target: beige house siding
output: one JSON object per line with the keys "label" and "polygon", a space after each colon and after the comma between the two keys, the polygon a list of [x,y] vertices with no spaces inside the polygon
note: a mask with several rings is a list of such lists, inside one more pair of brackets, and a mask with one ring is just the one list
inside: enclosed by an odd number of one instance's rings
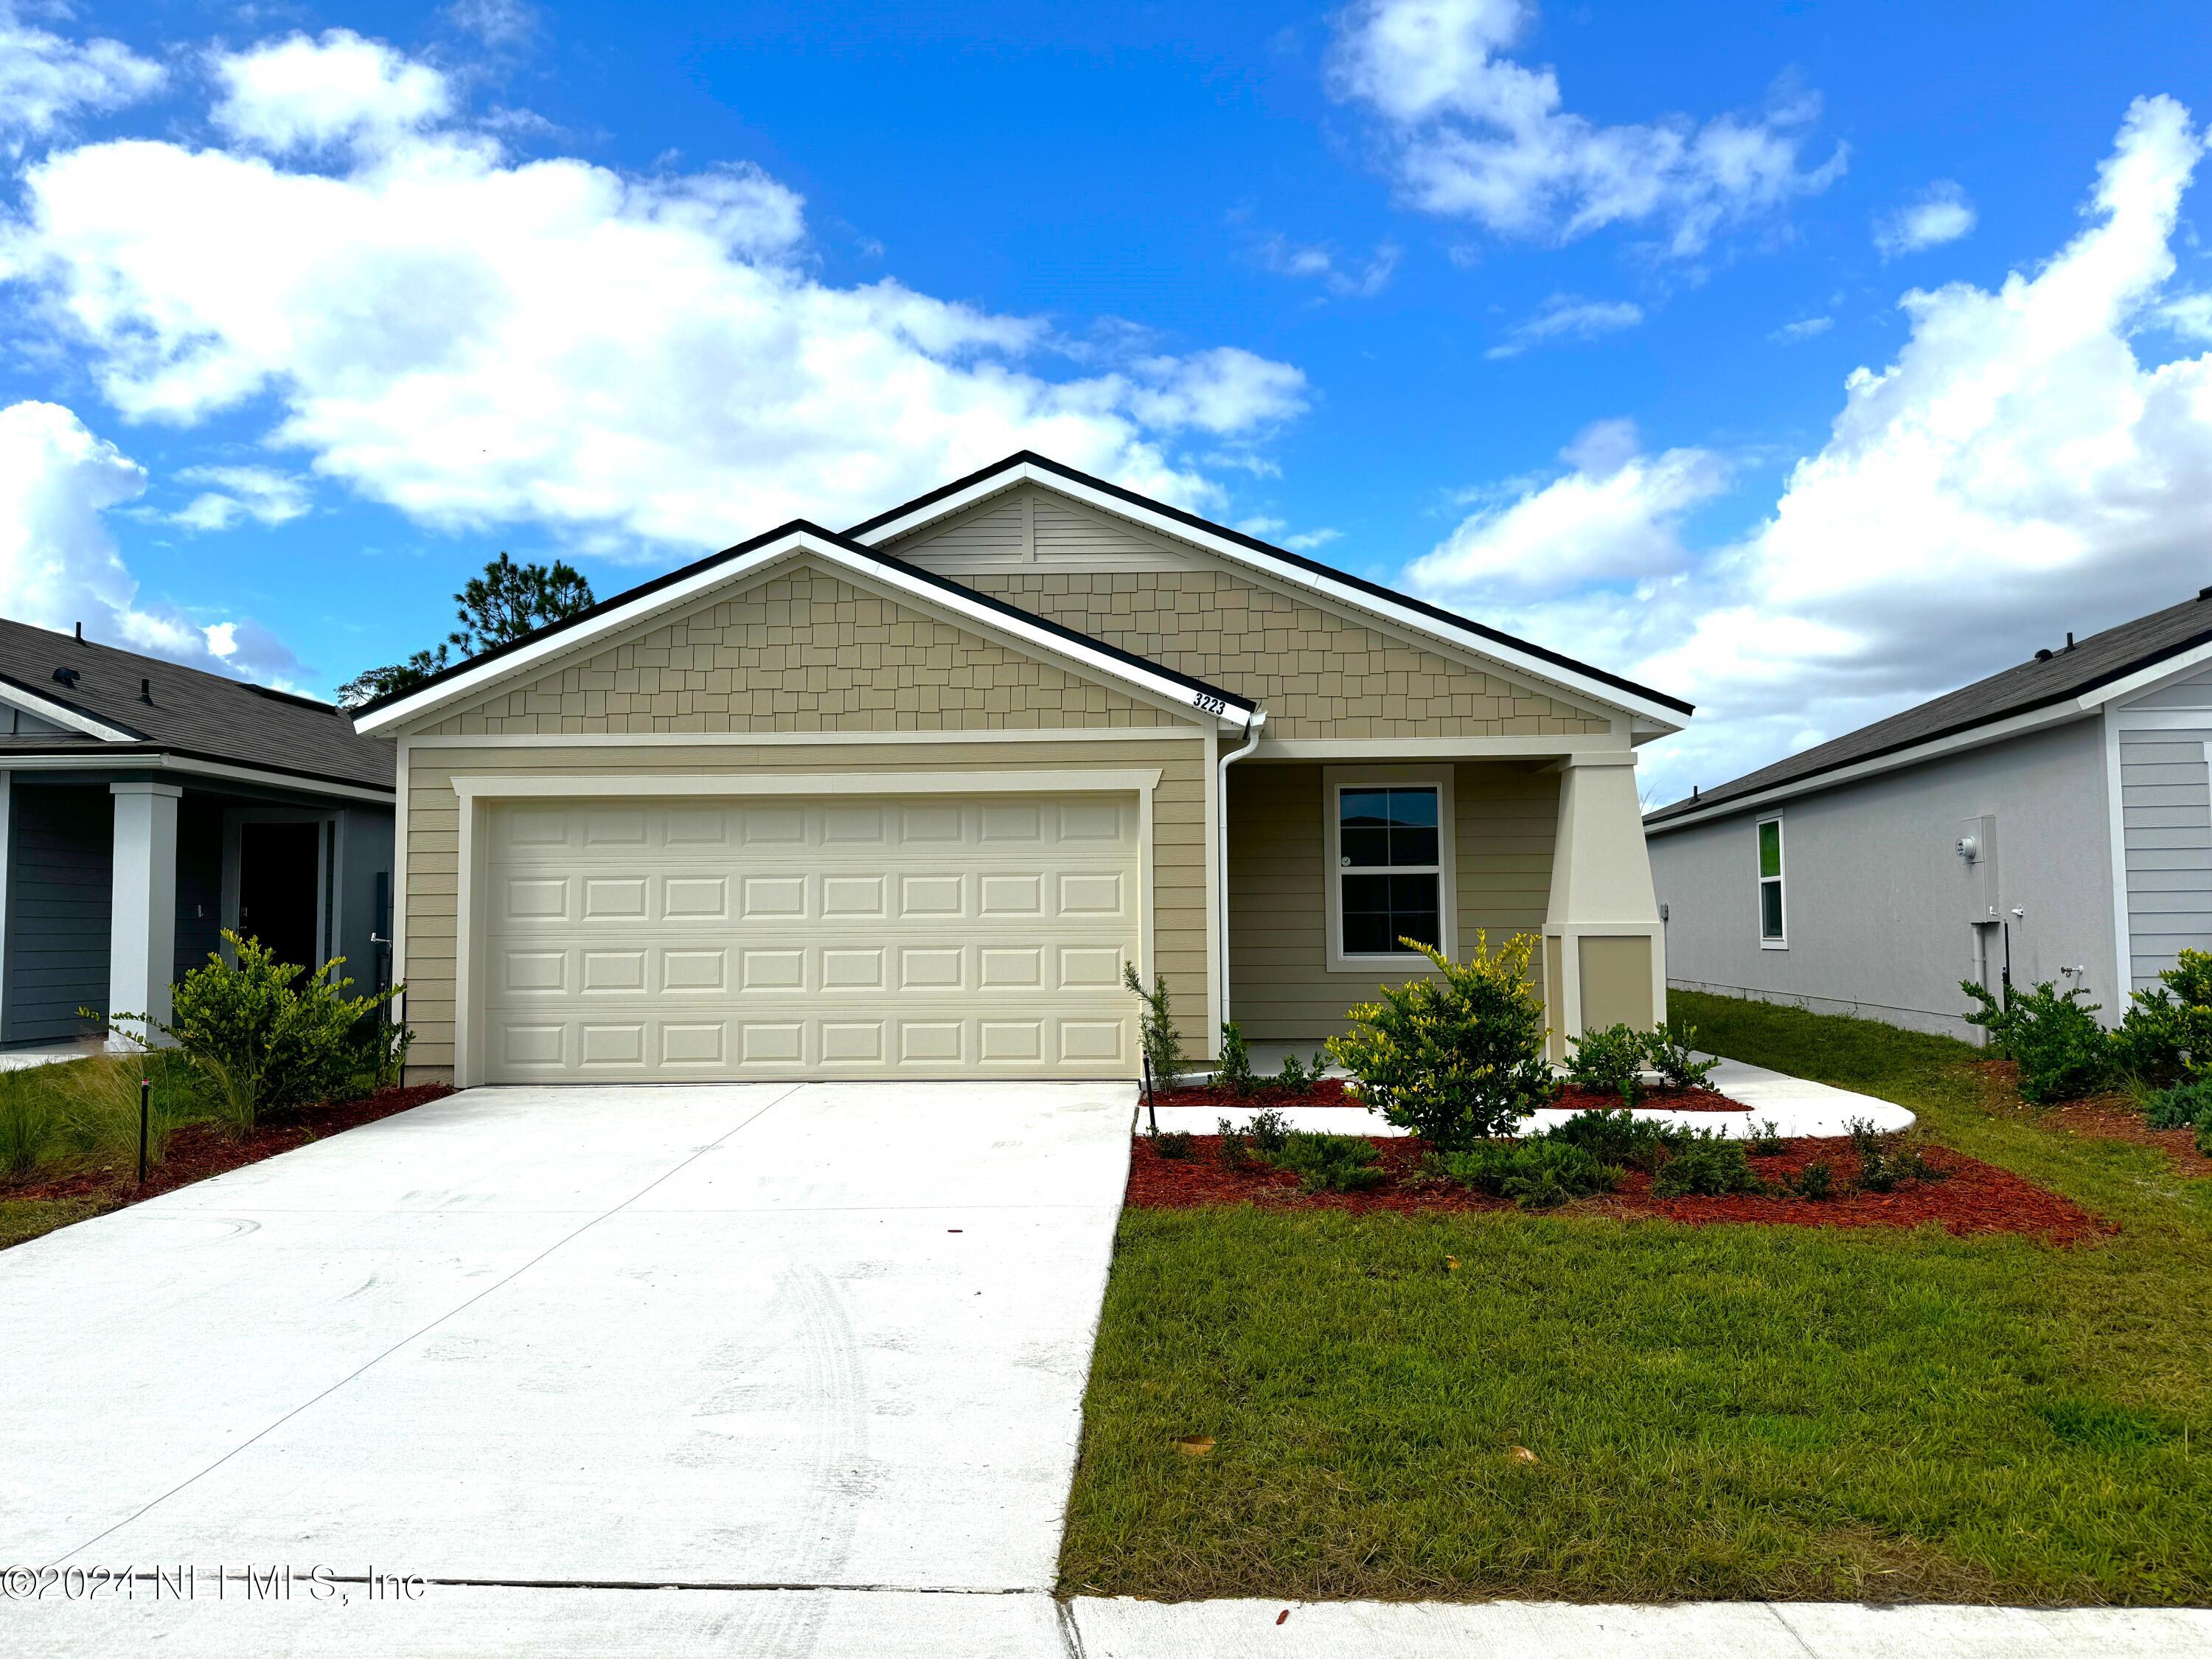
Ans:
{"label": "beige house siding", "polygon": [[[1323,771],[1320,766],[1247,762],[1229,770],[1230,974],[1232,1017],[1248,1040],[1308,1041],[1343,1030],[1345,1012],[1354,1003],[1371,1000],[1378,981],[1388,976],[1370,967],[1351,973],[1327,969]],[[1516,932],[1540,933],[1547,906],[1559,803],[1558,775],[1509,763],[1476,763],[1454,768],[1457,955],[1469,954],[1477,929],[1487,930],[1493,948]]]}
{"label": "beige house siding", "polygon": [[1347,618],[1299,597],[1218,568],[1080,572],[979,568],[959,576],[963,584],[1158,663],[1254,699],[1267,709],[1269,739],[1601,734],[1611,730],[1610,720]]}
{"label": "beige house siding", "polygon": [[740,592],[724,593],[684,614],[659,621],[522,684],[514,684],[424,730],[435,734],[789,731],[886,731],[1177,726],[1179,715],[854,585],[819,568],[786,569]]}
{"label": "beige house siding", "polygon": [[[405,1017],[417,1035],[408,1072],[415,1081],[450,1077],[453,1063],[459,816],[453,776],[505,772],[574,775],[707,775],[763,771],[849,775],[873,771],[1158,769],[1163,777],[1153,793],[1152,926],[1155,965],[1168,978],[1176,1018],[1187,1036],[1206,1033],[1207,1005],[1205,743],[1200,732],[1104,742],[1055,740],[812,744],[580,744],[570,748],[416,745],[407,748],[404,816],[406,909],[400,971],[407,984]],[[545,732],[561,730],[559,714],[535,714]]]}

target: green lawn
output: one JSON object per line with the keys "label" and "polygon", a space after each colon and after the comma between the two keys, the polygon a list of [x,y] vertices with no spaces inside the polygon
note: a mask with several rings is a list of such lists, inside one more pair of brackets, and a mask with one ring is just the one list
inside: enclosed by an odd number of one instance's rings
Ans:
{"label": "green lawn", "polygon": [[[1234,1210],[1130,1212],[1123,1222],[1096,1358],[1062,1565],[1064,1589],[1157,1596],[1849,1597],[2042,1601],[2212,1601],[2212,1183],[2177,1176],[2159,1152],[2055,1134],[1990,1091],[1964,1044],[1755,1004],[1679,995],[1675,1007],[1716,1050],[1907,1103],[1945,1144],[2018,1170],[2124,1224],[2112,1242],[2063,1251],[2022,1239],[1490,1215],[1415,1218]],[[1204,1458],[1177,1449],[1188,1435],[1213,1437]]]}

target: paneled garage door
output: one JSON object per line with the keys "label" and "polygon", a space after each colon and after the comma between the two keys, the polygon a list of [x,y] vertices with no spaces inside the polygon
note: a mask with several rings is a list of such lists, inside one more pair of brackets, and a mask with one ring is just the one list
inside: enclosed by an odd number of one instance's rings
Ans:
{"label": "paneled garage door", "polygon": [[503,804],[489,808],[485,830],[483,1064],[491,1081],[848,1075],[1127,1077],[1137,1069],[1133,1004],[1120,981],[1139,940],[1139,812],[1134,796],[1096,795]]}

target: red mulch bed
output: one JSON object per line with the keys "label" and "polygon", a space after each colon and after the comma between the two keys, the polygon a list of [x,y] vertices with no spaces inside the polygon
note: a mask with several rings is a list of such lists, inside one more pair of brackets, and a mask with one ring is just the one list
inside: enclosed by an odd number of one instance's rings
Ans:
{"label": "red mulch bed", "polygon": [[[1329,1107],[1358,1108],[1343,1079],[1326,1079],[1296,1095],[1265,1091],[1243,1096],[1215,1085],[1158,1091],[1156,1105],[1209,1108],[1237,1121],[1258,1109]],[[1652,1090],[1638,1097],[1638,1108],[1698,1112],[1746,1112],[1749,1109],[1711,1089],[1692,1089],[1679,1091]],[[1621,1106],[1618,1096],[1596,1092],[1565,1085],[1551,1105],[1566,1110],[1610,1109]]]}
{"label": "red mulch bed", "polygon": [[[1826,1159],[1837,1173],[1838,1192],[1826,1200],[1760,1195],[1655,1198],[1650,1174],[1633,1170],[1617,1191],[1579,1201],[1556,1213],[1660,1218],[1694,1224],[1740,1222],[1810,1226],[1912,1227],[1932,1223],[1958,1235],[2008,1232],[2037,1235],[2054,1243],[2074,1243],[2117,1230],[2073,1204],[2002,1169],[1937,1146],[1925,1150],[1928,1163],[1948,1173],[1941,1182],[1905,1182],[1887,1194],[1842,1189],[1856,1164],[1847,1140],[1803,1139],[1787,1141],[1779,1154],[1751,1156],[1751,1165],[1764,1179],[1778,1183],[1814,1161]],[[1265,1167],[1231,1169],[1218,1162],[1218,1136],[1194,1136],[1189,1159],[1165,1159],[1141,1134],[1133,1145],[1126,1202],[1135,1208],[1179,1208],[1248,1201],[1282,1207],[1411,1213],[1510,1210],[1512,1202],[1418,1176],[1426,1145],[1414,1139],[1376,1139],[1386,1179],[1367,1192],[1305,1194],[1293,1174]]]}
{"label": "red mulch bed", "polygon": [[118,1206],[137,1202],[453,1094],[451,1085],[432,1084],[383,1089],[363,1097],[306,1109],[262,1123],[244,1140],[233,1139],[210,1126],[195,1123],[179,1127],[170,1133],[162,1161],[149,1167],[144,1187],[137,1185],[135,1164],[18,1185],[0,1184],[0,1196],[13,1199],[103,1199]]}

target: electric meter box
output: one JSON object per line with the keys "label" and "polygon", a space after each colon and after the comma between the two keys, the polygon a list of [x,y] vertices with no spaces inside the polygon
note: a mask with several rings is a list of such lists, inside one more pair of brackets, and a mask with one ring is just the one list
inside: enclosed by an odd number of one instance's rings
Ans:
{"label": "electric meter box", "polygon": [[1967,889],[1968,921],[1975,924],[1996,923],[2001,920],[1996,817],[1992,814],[1964,818],[1954,849],[1962,866]]}

